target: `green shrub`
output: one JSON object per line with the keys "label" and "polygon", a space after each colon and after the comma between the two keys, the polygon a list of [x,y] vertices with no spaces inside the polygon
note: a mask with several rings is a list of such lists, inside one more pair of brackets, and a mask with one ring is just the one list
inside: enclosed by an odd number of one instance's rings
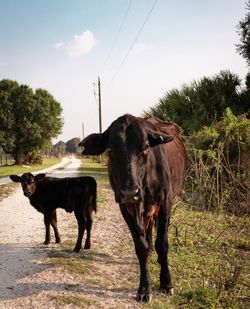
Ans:
{"label": "green shrub", "polygon": [[205,126],[200,130],[192,135],[187,142],[190,161],[191,161],[187,184],[187,191],[192,192],[191,201],[207,209],[211,209],[224,210],[236,213],[244,213],[248,210],[249,202],[248,190],[249,182],[249,161],[248,154],[250,150],[250,123],[245,114],[240,115],[236,117],[228,107],[221,121],[215,123],[209,127]]}

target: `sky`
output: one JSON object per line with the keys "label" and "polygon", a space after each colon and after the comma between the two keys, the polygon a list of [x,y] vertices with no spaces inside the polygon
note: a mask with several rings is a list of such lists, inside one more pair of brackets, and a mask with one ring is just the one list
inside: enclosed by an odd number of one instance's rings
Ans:
{"label": "sky", "polygon": [[143,112],[156,103],[170,89],[177,88],[206,76],[212,76],[227,69],[239,75],[243,82],[247,72],[246,62],[236,51],[235,44],[239,43],[239,36],[236,32],[236,26],[246,13],[245,0],[184,0],[178,1],[160,0],[9,0],[0,0],[0,80],[5,78],[15,80],[19,83],[28,85],[34,89],[41,88],[47,89],[62,106],[64,123],[62,134],[53,140],[54,143],[60,140],[65,142],[74,137],[83,137],[82,124],[84,123],[84,136],[99,131],[98,113],[97,92],[97,80],[99,75],[101,82],[103,131],[117,118],[126,113],[141,116]]}

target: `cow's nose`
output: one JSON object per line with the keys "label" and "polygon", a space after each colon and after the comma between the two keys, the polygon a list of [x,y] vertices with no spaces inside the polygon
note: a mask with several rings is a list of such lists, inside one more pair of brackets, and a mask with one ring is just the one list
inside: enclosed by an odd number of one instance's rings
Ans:
{"label": "cow's nose", "polygon": [[24,191],[24,195],[27,197],[29,197],[33,194],[32,193],[31,191],[26,191],[28,190]]}
{"label": "cow's nose", "polygon": [[120,190],[120,202],[121,204],[128,203],[133,203],[138,202],[141,197],[140,190],[137,186],[136,188],[135,188],[131,190]]}

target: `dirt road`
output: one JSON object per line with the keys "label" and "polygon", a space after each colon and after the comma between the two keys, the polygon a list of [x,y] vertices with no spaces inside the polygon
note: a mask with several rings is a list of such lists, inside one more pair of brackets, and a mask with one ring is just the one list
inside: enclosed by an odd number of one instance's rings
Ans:
{"label": "dirt road", "polygon": [[[0,278],[0,308],[119,308],[134,308],[141,307],[134,300],[138,279],[138,269],[131,238],[117,206],[114,202],[113,195],[110,189],[102,187],[101,192],[101,203],[98,203],[98,211],[94,218],[92,238],[92,249],[83,251],[78,255],[72,252],[74,242],[68,245],[70,250],[63,249],[62,245],[51,244],[47,247],[42,244],[44,237],[44,227],[42,215],[29,205],[28,199],[23,196],[20,188],[0,203]],[[72,226],[76,232],[76,225],[74,215],[59,209],[58,214],[58,225],[63,239],[67,238],[68,234],[72,234]],[[63,170],[57,171],[56,176],[71,176],[76,175],[80,161],[73,158],[72,163]],[[80,271],[76,272],[67,266],[77,262],[82,262]],[[76,241],[76,234],[72,239]],[[61,263],[66,260],[66,265]],[[56,266],[51,261],[57,262]]]}

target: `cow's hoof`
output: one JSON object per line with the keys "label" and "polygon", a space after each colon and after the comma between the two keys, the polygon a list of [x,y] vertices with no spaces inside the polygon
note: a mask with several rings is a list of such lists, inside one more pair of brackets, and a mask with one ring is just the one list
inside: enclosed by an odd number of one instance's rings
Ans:
{"label": "cow's hoof", "polygon": [[61,239],[59,237],[57,240],[56,238],[56,243],[59,243],[57,244],[61,243]]}
{"label": "cow's hoof", "polygon": [[91,248],[90,244],[85,244],[84,249],[90,249]]}
{"label": "cow's hoof", "polygon": [[140,302],[144,302],[147,303],[151,302],[152,298],[152,295],[149,293],[137,293],[136,297],[136,301]]}
{"label": "cow's hoof", "polygon": [[46,245],[50,244],[50,240],[45,240],[43,244]]}
{"label": "cow's hoof", "polygon": [[161,289],[163,293],[173,295],[174,293],[174,288],[165,288],[161,287]]}
{"label": "cow's hoof", "polygon": [[72,251],[78,253],[79,253],[81,248],[76,248]]}

